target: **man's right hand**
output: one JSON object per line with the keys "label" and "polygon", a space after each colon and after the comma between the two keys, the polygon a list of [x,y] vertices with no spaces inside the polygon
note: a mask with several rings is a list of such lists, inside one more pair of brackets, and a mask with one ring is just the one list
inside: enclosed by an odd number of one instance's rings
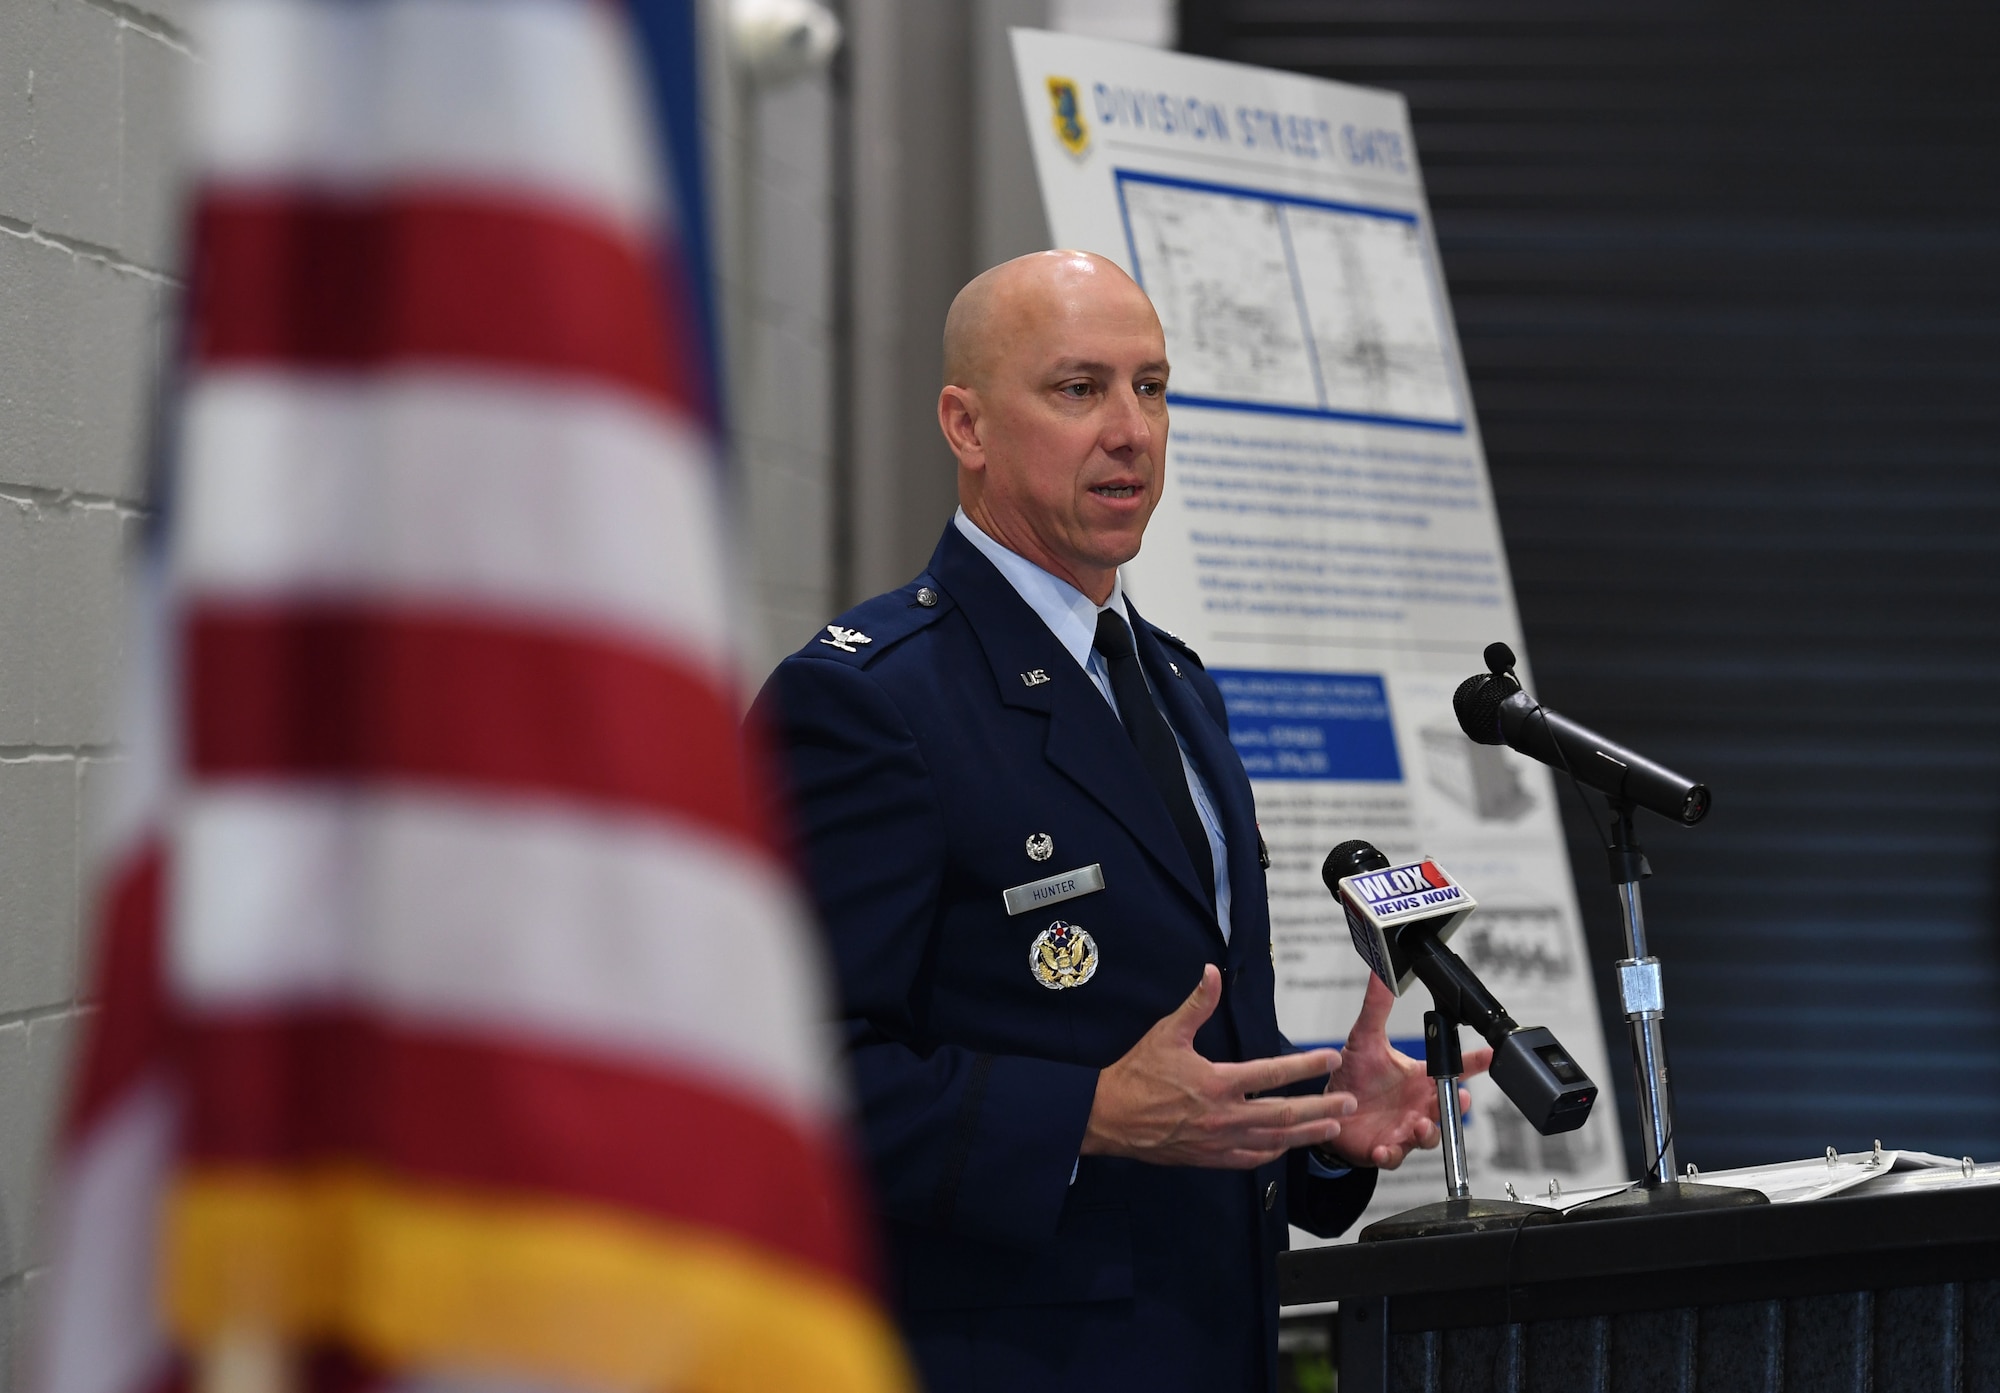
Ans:
{"label": "man's right hand", "polygon": [[1341,1133],[1340,1118],[1356,1110],[1353,1096],[1331,1091],[1300,1097],[1258,1098],[1249,1096],[1339,1070],[1341,1059],[1338,1050],[1318,1050],[1239,1063],[1213,1063],[1194,1051],[1193,1039],[1220,1003],[1220,970],[1210,964],[1190,999],[1154,1025],[1126,1055],[1101,1072],[1081,1150],[1083,1155],[1119,1156],[1164,1165],[1249,1169],[1276,1160],[1295,1147],[1330,1143]]}

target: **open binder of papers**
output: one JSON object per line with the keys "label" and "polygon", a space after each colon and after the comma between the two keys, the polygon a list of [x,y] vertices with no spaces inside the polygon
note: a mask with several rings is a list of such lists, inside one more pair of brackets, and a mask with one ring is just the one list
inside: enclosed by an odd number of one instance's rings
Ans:
{"label": "open binder of papers", "polygon": [[[1826,1156],[1725,1170],[1691,1173],[1688,1178],[1711,1184],[1759,1190],[1774,1203],[1793,1203],[1843,1196],[1869,1196],[1910,1191],[1969,1188],[2000,1184],[2000,1163],[1975,1163],[1969,1158],[1952,1158],[1921,1151],[1884,1150],[1879,1144],[1871,1151],[1842,1154],[1829,1147]],[[1522,1199],[1564,1210],[1632,1187],[1627,1185],[1564,1189],[1552,1180],[1549,1192],[1521,1194]]]}

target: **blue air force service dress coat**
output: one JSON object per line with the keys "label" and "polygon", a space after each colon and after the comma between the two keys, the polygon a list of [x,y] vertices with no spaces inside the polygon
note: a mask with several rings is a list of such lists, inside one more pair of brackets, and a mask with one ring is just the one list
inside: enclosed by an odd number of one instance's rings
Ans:
{"label": "blue air force service dress coat", "polygon": [[[903,588],[861,604],[782,663],[758,700],[788,782],[800,852],[830,935],[867,1163],[881,1220],[892,1299],[932,1393],[972,1390],[1253,1390],[1272,1386],[1276,1335],[1275,1254],[1286,1245],[1287,1220],[1329,1237],[1354,1221],[1375,1185],[1372,1169],[1333,1179],[1309,1174],[1301,1153],[1253,1172],[1170,1167],[1079,1155],[1098,1075],[1192,992],[1208,962],[1223,970],[1223,1000],[1195,1046],[1217,1062],[1270,1056],[1290,1049],[1276,1023],[1268,909],[1250,786],[1227,737],[1222,697],[1191,651],[1134,614],[1137,650],[1166,714],[1207,782],[1224,824],[1234,905],[1227,943],[1166,807],[1104,696],[992,563],[950,526],[925,573]],[[1003,891],[1094,867],[1104,888],[1010,912]],[[1059,965],[1035,945],[1054,924],[1087,932],[1091,956],[1077,959],[1081,936],[1059,930],[1045,941],[1074,951]]]}

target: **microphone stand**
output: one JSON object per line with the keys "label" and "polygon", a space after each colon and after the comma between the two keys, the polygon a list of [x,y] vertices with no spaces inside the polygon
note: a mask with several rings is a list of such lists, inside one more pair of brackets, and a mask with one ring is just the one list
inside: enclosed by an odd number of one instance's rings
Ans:
{"label": "microphone stand", "polygon": [[1613,796],[1606,798],[1611,814],[1608,865],[1623,917],[1627,957],[1616,963],[1620,1000],[1631,1036],[1642,1144],[1651,1150],[1651,1159],[1639,1186],[1573,1207],[1564,1217],[1571,1220],[1630,1216],[1667,1209],[1718,1208],[1769,1203],[1761,1191],[1711,1185],[1676,1178],[1671,1092],[1665,1053],[1663,980],[1659,958],[1648,954],[1639,882],[1652,873],[1634,832],[1632,801]]}
{"label": "microphone stand", "polygon": [[1463,1072],[1458,1021],[1441,1008],[1425,1013],[1426,1073],[1434,1080],[1438,1098],[1442,1156],[1445,1170],[1447,1198],[1377,1221],[1360,1232],[1359,1241],[1368,1242],[1549,1223],[1562,1218],[1560,1210],[1516,1201],[1475,1199],[1471,1196],[1463,1122],[1458,1103],[1459,1082]]}

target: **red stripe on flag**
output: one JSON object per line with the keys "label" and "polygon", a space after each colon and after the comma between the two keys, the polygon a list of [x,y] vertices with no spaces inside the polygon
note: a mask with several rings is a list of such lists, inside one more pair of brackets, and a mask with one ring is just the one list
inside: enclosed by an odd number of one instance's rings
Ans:
{"label": "red stripe on flag", "polygon": [[388,194],[358,199],[287,191],[267,194],[210,192],[197,207],[193,291],[194,359],[207,364],[274,364],[323,369],[365,370],[403,361],[453,362],[597,379],[656,397],[698,417],[704,382],[681,276],[654,274],[655,248],[638,246],[606,225],[531,204],[463,196]]}
{"label": "red stripe on flag", "polygon": [[64,1133],[73,1144],[150,1069],[161,1067],[172,1021],[162,976],[161,915],[165,878],[165,858],[158,843],[149,839],[107,874],[101,909],[94,998],[102,1006],[91,1026],[70,1098]]}
{"label": "red stripe on flag", "polygon": [[186,654],[188,762],[198,778],[301,776],[338,779],[420,781],[596,800],[696,820],[763,850],[770,845],[748,791],[735,710],[714,680],[653,651],[577,632],[410,609],[329,604],[260,609],[199,606],[188,620]]}
{"label": "red stripe on flag", "polygon": [[439,1181],[605,1203],[742,1236],[853,1281],[867,1277],[850,1159],[833,1137],[691,1075],[425,1031],[349,1013],[228,1023],[206,1020],[186,1031],[184,1057],[191,1096],[185,1131],[187,1154],[194,1164],[268,1166],[356,1160]]}

